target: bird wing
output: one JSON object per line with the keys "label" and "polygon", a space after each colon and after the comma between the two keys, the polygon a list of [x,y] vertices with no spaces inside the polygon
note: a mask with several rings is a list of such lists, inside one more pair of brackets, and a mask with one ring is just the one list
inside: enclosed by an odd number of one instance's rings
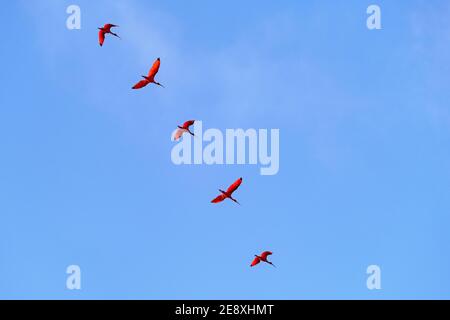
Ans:
{"label": "bird wing", "polygon": [[103,28],[105,30],[108,32],[110,32],[110,30],[112,27],[116,27],[116,25],[112,24],[105,24]]}
{"label": "bird wing", "polygon": [[216,197],[216,198],[211,201],[211,203],[217,203],[221,202],[226,198],[225,195],[222,194]]}
{"label": "bird wing", "polygon": [[257,257],[255,257],[255,258],[252,262],[250,266],[252,267],[260,263],[260,259]]}
{"label": "bird wing", "polygon": [[135,84],[132,88],[133,89],[139,89],[144,87],[149,84],[149,81],[144,79],[145,80],[142,80]]}
{"label": "bird wing", "polygon": [[188,128],[192,125],[194,124],[195,120],[190,120],[186,121],[183,125],[183,128],[187,129]]}
{"label": "bird wing", "polygon": [[265,260],[270,255],[272,255],[272,252],[268,251],[266,251],[261,254],[261,258]]}
{"label": "bird wing", "polygon": [[99,33],[99,42],[100,46],[102,46],[104,42],[105,38],[105,34],[103,30],[100,30]]}
{"label": "bird wing", "polygon": [[183,129],[180,129],[176,130],[174,137],[175,142],[176,141],[180,139],[181,137],[185,132],[185,130]]}
{"label": "bird wing", "polygon": [[232,193],[241,185],[242,181],[242,177],[237,180],[227,189],[227,193]]}
{"label": "bird wing", "polygon": [[153,79],[155,75],[156,75],[159,70],[160,64],[160,58],[158,58],[153,64],[148,74],[148,77],[152,79]]}

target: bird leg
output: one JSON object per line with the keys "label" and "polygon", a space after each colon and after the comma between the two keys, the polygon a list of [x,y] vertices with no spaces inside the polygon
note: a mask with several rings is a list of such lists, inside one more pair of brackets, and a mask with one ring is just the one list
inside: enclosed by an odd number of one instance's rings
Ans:
{"label": "bird leg", "polygon": [[236,203],[240,205],[240,203],[235,199],[230,196],[229,198]]}

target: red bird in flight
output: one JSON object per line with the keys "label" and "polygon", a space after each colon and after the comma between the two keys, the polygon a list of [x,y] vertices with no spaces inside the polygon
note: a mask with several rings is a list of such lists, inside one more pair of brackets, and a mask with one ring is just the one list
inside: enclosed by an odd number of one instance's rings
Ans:
{"label": "red bird in flight", "polygon": [[151,83],[153,83],[159,86],[164,87],[163,85],[159,83],[154,80],[155,76],[158,72],[160,67],[160,58],[157,58],[157,59],[153,64],[148,74],[148,76],[142,76],[144,79],[135,84],[132,88],[133,89],[140,89],[146,86]]}
{"label": "red bird in flight", "polygon": [[267,260],[267,257],[270,255],[272,255],[272,252],[268,251],[264,251],[260,256],[256,255],[250,266],[251,267],[252,267],[260,263],[261,261],[269,264],[275,267],[275,265],[271,262]]}
{"label": "red bird in flight", "polygon": [[176,141],[180,139],[183,134],[187,132],[193,136],[196,136],[190,131],[189,127],[193,125],[195,121],[196,120],[189,120],[185,122],[184,123],[182,126],[178,126],[178,129],[175,133],[174,140]]}
{"label": "red bird in flight", "polygon": [[222,193],[210,202],[214,203],[218,203],[221,202],[227,198],[237,203],[238,204],[240,204],[237,200],[232,197],[233,192],[236,191],[241,184],[242,182],[242,177],[241,177],[232,184],[227,190],[228,191],[224,191],[220,189],[218,190]]}
{"label": "red bird in flight", "polygon": [[118,35],[112,32],[111,33],[111,28],[119,26],[112,24],[105,24],[103,27],[99,28],[99,43],[102,47],[105,39],[105,35],[108,34],[110,34],[119,38],[120,38]]}

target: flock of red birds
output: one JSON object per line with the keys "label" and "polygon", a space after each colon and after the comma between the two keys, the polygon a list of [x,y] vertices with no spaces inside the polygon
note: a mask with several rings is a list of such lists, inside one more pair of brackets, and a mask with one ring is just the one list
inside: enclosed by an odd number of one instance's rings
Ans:
{"label": "flock of red birds", "polygon": [[[134,85],[131,89],[140,89],[145,87],[151,83],[160,86],[164,88],[165,87],[154,79],[159,70],[161,61],[157,58],[146,76],[142,76],[143,80],[141,80]],[[219,189],[220,193],[217,197],[212,200],[211,203],[219,203],[227,199],[229,199],[238,204],[240,203],[232,196],[242,183],[243,179],[241,177],[228,187],[226,191]],[[120,36],[110,30],[119,26],[109,23],[99,28],[99,45],[103,46],[107,33],[120,39]],[[179,126],[174,136],[175,141],[179,140],[185,133],[189,133],[190,135],[194,136],[190,128],[195,122],[195,120],[188,120],[181,126]],[[269,251],[265,251],[260,255],[256,255],[250,266],[252,267],[262,262],[269,264],[275,267],[273,263],[267,260],[268,256],[273,254]]]}

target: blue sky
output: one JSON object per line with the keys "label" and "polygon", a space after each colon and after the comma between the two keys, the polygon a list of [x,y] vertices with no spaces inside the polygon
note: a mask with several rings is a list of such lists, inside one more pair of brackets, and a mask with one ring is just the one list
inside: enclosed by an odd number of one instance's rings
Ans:
{"label": "blue sky", "polygon": [[[0,298],[115,299],[311,299],[449,298],[450,200],[450,86],[450,3],[446,1],[199,1],[40,1],[4,2],[0,15],[2,28],[0,118]],[[280,172],[274,176],[260,176],[258,166],[175,166],[170,160],[172,130],[186,119],[202,119],[204,128],[280,128]],[[156,57],[162,57],[158,78],[167,88],[149,87],[136,92],[129,88],[146,72]],[[225,188],[241,175],[245,180],[235,196],[243,206],[228,201],[215,206],[209,203],[219,188]],[[122,40],[107,38],[103,49],[97,45],[97,28],[107,22],[118,24]],[[82,291],[67,291],[65,269],[74,263],[82,269]],[[382,290],[372,292],[366,288],[366,268],[375,263],[382,269]],[[374,3],[382,8],[382,31],[366,29],[366,7]],[[66,7],[73,3],[81,7],[81,30],[66,29]],[[276,269],[264,264],[250,270],[252,255],[271,249]]]}

